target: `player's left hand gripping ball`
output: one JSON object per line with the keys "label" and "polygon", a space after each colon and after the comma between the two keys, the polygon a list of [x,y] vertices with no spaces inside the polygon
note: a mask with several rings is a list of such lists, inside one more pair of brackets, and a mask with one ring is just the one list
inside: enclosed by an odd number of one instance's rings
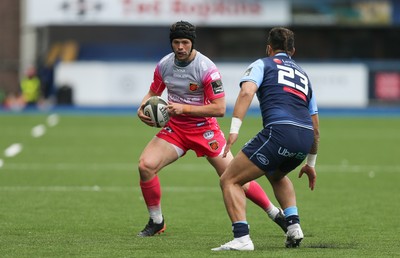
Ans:
{"label": "player's left hand gripping ball", "polygon": [[165,125],[169,120],[169,116],[167,108],[168,104],[162,97],[158,96],[152,96],[145,102],[144,106],[144,110],[143,110],[145,115],[150,117],[155,124],[156,127],[164,127]]}

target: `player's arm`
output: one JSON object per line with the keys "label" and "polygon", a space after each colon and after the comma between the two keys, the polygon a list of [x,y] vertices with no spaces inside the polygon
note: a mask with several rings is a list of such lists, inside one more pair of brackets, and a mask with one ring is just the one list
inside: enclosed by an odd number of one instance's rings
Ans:
{"label": "player's arm", "polygon": [[317,113],[311,116],[313,124],[314,134],[314,140],[312,146],[306,159],[306,163],[301,169],[299,175],[299,179],[304,173],[308,176],[309,184],[309,188],[314,191],[316,180],[316,172],[315,168],[318,149],[320,136],[319,127],[319,118]]}
{"label": "player's arm", "polygon": [[258,88],[256,84],[252,81],[246,81],[242,83],[241,88],[236,101],[233,112],[229,137],[227,141],[227,144],[224,151],[223,157],[225,157],[230,150],[231,146],[237,141],[238,135],[242,122],[245,117],[247,112],[256,92],[257,92]]}
{"label": "player's arm", "polygon": [[311,149],[309,153],[309,154],[316,155],[317,155],[319,144],[320,137],[319,124],[319,119],[318,114],[315,114],[311,116],[313,124],[314,136],[314,141]]}
{"label": "player's arm", "polygon": [[162,77],[160,73],[160,67],[158,63],[154,71],[153,77],[153,81],[150,86],[150,88],[148,92],[143,98],[139,107],[137,111],[137,114],[141,121],[150,126],[154,126],[155,125],[152,121],[150,117],[146,116],[144,113],[144,105],[145,103],[148,99],[149,98],[153,96],[161,96],[161,95],[164,90],[166,86],[163,81]]}
{"label": "player's arm", "polygon": [[205,99],[210,101],[205,105],[194,105],[175,103],[169,103],[168,108],[170,115],[179,115],[183,114],[192,116],[203,117],[224,117],[226,110],[226,104],[225,95],[222,82],[220,76],[219,72],[217,70],[213,70],[208,77],[206,77],[202,83],[204,86],[204,93]]}
{"label": "player's arm", "polygon": [[254,82],[250,81],[246,81],[242,83],[240,91],[235,104],[233,113],[233,117],[238,118],[242,121],[243,121],[244,117],[245,117],[249,107],[253,100],[254,96],[258,89],[257,85]]}
{"label": "player's arm", "polygon": [[200,106],[184,104],[176,103],[169,103],[168,108],[169,114],[173,116],[176,115],[186,114],[186,115],[202,117],[222,117],[225,115],[226,109],[226,104],[225,97],[222,97],[211,100],[209,104],[205,105],[200,105]]}

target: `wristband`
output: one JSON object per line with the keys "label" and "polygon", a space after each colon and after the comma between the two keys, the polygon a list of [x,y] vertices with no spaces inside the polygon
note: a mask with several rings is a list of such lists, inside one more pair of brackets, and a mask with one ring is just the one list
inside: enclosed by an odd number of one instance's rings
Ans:
{"label": "wristband", "polygon": [[317,154],[309,154],[307,155],[306,164],[311,167],[315,167],[316,163]]}
{"label": "wristband", "polygon": [[235,117],[232,117],[230,131],[230,133],[234,133],[238,134],[241,126],[242,122],[239,118]]}

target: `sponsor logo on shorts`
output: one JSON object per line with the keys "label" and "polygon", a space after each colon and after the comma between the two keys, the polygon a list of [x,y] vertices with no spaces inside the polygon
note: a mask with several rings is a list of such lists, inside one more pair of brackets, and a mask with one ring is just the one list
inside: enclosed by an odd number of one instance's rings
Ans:
{"label": "sponsor logo on shorts", "polygon": [[203,137],[207,140],[209,140],[213,138],[214,136],[214,132],[211,130],[206,131],[203,135]]}
{"label": "sponsor logo on shorts", "polygon": [[211,150],[215,151],[219,149],[219,144],[215,139],[214,141],[208,142],[208,146],[209,145]]}
{"label": "sponsor logo on shorts", "polygon": [[293,157],[297,159],[301,159],[301,160],[305,159],[307,155],[306,153],[298,152],[291,152],[285,148],[279,147],[278,152],[279,155],[286,157]]}
{"label": "sponsor logo on shorts", "polygon": [[257,160],[262,164],[264,165],[268,165],[269,163],[269,162],[268,158],[264,155],[260,153],[257,153],[256,156]]}
{"label": "sponsor logo on shorts", "polygon": [[164,127],[163,129],[170,133],[174,132],[173,131],[170,127]]}

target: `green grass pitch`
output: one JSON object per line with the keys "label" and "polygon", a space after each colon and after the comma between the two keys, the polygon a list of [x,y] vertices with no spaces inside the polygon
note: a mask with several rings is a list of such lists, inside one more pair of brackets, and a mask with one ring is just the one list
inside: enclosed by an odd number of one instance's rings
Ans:
{"label": "green grass pitch", "polygon": [[[321,116],[321,140],[317,164],[318,175],[316,188],[313,192],[309,190],[306,178],[297,179],[298,171],[291,172],[290,177],[295,185],[302,225],[305,236],[300,249],[285,249],[283,232],[254,204],[248,203],[248,220],[251,226],[251,235],[256,250],[248,253],[236,252],[211,252],[210,249],[232,239],[230,222],[224,208],[216,174],[204,158],[196,158],[193,152],[160,172],[163,193],[162,206],[167,225],[167,231],[159,236],[144,239],[136,237],[149,218],[140,192],[137,162],[141,151],[157,130],[140,123],[136,115],[59,113],[60,123],[52,127],[47,124],[47,114],[40,113],[30,114],[23,113],[14,115],[0,114],[0,249],[0,257],[279,257],[391,257],[400,256],[399,237],[400,231],[398,215],[400,208],[400,121],[399,117],[385,118],[327,117]],[[233,149],[234,153],[261,128],[260,118],[250,116],[245,119],[238,142]],[[23,151],[9,158],[4,152],[10,145],[20,143]],[[32,128],[42,123],[47,130],[42,137],[31,137]],[[271,198],[276,203],[269,184],[265,178],[259,178],[259,182]],[[222,127],[227,134],[230,121],[229,117],[220,119]]]}

